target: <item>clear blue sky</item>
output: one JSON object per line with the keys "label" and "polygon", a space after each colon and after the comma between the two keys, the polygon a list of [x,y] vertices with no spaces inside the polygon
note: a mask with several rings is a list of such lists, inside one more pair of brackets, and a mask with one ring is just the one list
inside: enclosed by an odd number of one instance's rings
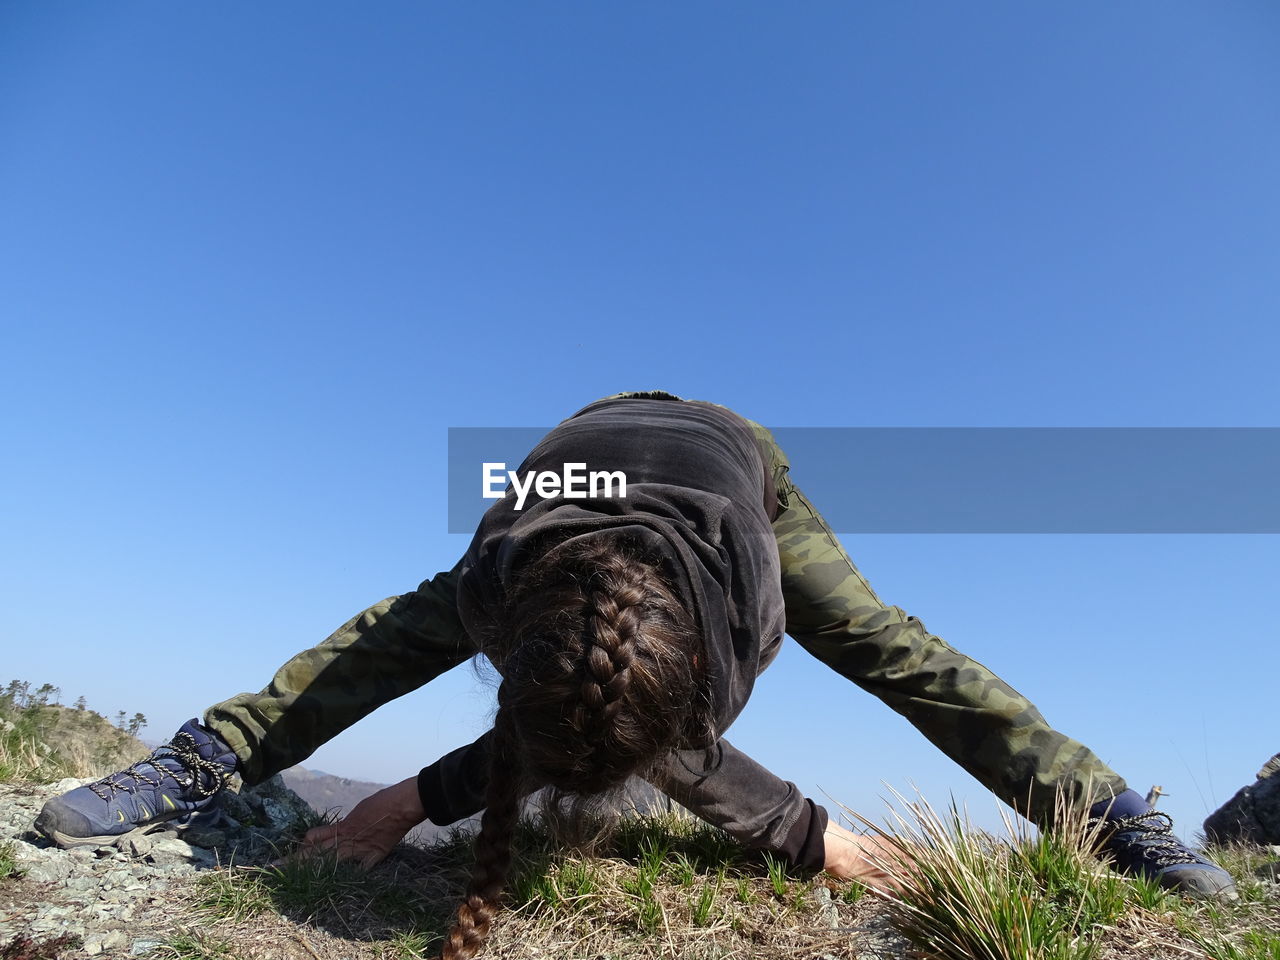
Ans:
{"label": "clear blue sky", "polygon": [[[1270,2],[1085,4],[339,4],[93,5],[33,0],[0,4],[0,538],[0,677],[54,683],[105,713],[144,711],[158,739],[215,700],[263,685],[277,665],[366,606],[452,565],[468,538],[446,532],[444,464],[448,426],[549,425],[601,394],[654,387],[726,404],[770,426],[1280,426],[1275,376],[1280,298],[1280,8]],[[1273,606],[1280,540],[1266,536],[874,536],[844,541],[878,592],[1030,694],[1055,725],[1090,744],[1142,790],[1161,782],[1185,834],[1278,749],[1272,705],[1279,657]],[[944,802],[950,790],[991,821],[995,802],[887,708],[791,647],[765,675],[731,738],[782,775],[876,816],[882,780]],[[314,755],[308,765],[361,779],[396,780],[486,728],[491,694],[464,668],[378,713]],[[867,470],[929,469],[867,454]]]}

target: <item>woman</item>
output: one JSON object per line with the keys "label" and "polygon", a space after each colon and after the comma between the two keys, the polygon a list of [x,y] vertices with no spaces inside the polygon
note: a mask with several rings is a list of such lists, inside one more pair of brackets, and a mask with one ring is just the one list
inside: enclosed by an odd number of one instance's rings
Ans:
{"label": "woman", "polygon": [[1108,847],[1118,867],[1200,896],[1231,893],[1230,876],[1174,839],[1168,824],[1085,746],[1051,729],[1031,703],[981,665],[956,651],[898,608],[884,605],[865,582],[821,517],[789,478],[789,463],[767,430],[720,406],[655,391],[606,397],[576,412],[542,439],[517,472],[561,471],[568,462],[625,474],[626,495],[581,499],[506,496],[487,511],[464,558],[451,570],[361,613],[320,645],[286,662],[266,689],[217,704],[144,763],[49,803],[36,825],[59,843],[95,842],[206,810],[233,769],[253,784],[294,763],[384,702],[408,692],[481,651],[502,674],[494,728],[476,741],[360,804],[341,822],[309,832],[305,847],[333,847],[368,864],[379,862],[417,822],[450,823],[484,809],[474,876],[444,950],[447,959],[475,956],[487,936],[510,861],[510,843],[522,796],[546,785],[560,798],[590,798],[638,774],[748,846],[770,850],[793,864],[888,886],[892,881],[864,855],[880,844],[831,824],[823,808],[728,744],[722,735],[746,703],[756,677],[775,657],[785,632],[829,666],[889,704],[1004,801],[1038,823],[1050,824],[1058,790],[1107,821]]}

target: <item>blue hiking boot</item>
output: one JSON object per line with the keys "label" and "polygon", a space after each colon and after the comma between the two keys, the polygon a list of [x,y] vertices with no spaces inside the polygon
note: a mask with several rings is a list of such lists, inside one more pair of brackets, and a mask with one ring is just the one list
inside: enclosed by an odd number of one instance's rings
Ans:
{"label": "blue hiking boot", "polygon": [[197,816],[215,811],[217,796],[236,769],[236,757],[228,745],[194,719],[183,725],[170,742],[156,749],[148,758],[94,783],[79,787],[46,802],[35,823],[35,829],[61,847],[115,844],[132,835],[163,826],[181,829],[192,825]]}
{"label": "blue hiking boot", "polygon": [[1101,855],[1111,861],[1113,867],[1120,872],[1154,879],[1163,887],[1191,897],[1204,898],[1236,899],[1238,895],[1233,879],[1227,871],[1185,846],[1172,832],[1172,820],[1167,813],[1155,811],[1136,791],[1128,790],[1113,799],[1095,804],[1090,811],[1089,828],[1100,826]]}

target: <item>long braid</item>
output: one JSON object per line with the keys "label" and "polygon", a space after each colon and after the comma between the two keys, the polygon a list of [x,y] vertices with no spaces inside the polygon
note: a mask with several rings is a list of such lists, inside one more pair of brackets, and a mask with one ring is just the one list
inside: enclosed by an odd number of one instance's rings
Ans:
{"label": "long braid", "polygon": [[486,941],[512,861],[512,844],[525,783],[550,785],[549,811],[568,798],[571,815],[559,817],[559,826],[574,830],[584,820],[589,801],[658,765],[671,750],[706,737],[708,726],[705,685],[695,657],[702,641],[691,616],[661,572],[659,558],[642,554],[634,545],[618,537],[600,536],[549,548],[528,564],[479,642],[503,676],[498,695],[486,807],[475,843],[476,863],[468,889],[442,950],[442,960],[472,960]]}
{"label": "long braid", "polygon": [[[441,960],[470,960],[480,952],[488,936],[492,922],[499,909],[498,903],[512,862],[512,843],[520,812],[522,777],[518,773],[519,754],[509,720],[509,713],[500,706],[491,743],[491,767],[486,806],[475,843],[475,864],[465,898],[458,908],[455,922],[445,941]],[[503,697],[500,689],[499,700],[501,706]]]}
{"label": "long braid", "polygon": [[587,596],[588,613],[582,637],[583,676],[580,691],[579,720],[581,732],[594,751],[606,740],[610,727],[621,708],[630,683],[632,665],[635,658],[635,644],[641,620],[640,608],[646,599],[647,570],[626,562],[624,558],[612,555],[605,559],[599,571],[583,585]]}

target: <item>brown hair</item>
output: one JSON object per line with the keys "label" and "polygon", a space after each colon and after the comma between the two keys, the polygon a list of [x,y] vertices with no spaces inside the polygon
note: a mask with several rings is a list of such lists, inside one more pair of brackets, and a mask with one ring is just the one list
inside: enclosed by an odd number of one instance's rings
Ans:
{"label": "brown hair", "polygon": [[705,741],[709,725],[706,686],[700,665],[701,638],[693,618],[661,570],[660,559],[624,537],[602,534],[554,546],[526,565],[480,640],[480,647],[502,674],[491,746],[491,765],[486,808],[475,843],[475,865],[468,889],[443,947],[443,960],[468,960],[479,952],[487,937],[511,863],[511,845],[523,797],[531,788],[550,786],[553,808],[567,803],[572,815],[587,809],[591,798],[623,785],[629,776],[653,774],[670,751]]}

